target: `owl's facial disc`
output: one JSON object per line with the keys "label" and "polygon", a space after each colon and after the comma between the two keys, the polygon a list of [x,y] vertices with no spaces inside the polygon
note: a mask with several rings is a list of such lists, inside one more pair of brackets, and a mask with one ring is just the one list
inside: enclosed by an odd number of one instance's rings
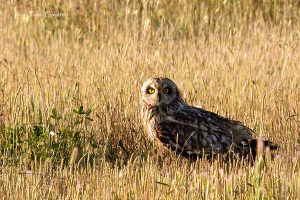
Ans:
{"label": "owl's facial disc", "polygon": [[165,79],[159,79],[155,78],[157,79],[152,79],[148,80],[143,84],[142,89],[142,98],[145,103],[152,106],[168,105],[169,104],[176,100],[178,96],[178,91],[176,85],[172,82],[169,81],[169,79],[163,80]]}

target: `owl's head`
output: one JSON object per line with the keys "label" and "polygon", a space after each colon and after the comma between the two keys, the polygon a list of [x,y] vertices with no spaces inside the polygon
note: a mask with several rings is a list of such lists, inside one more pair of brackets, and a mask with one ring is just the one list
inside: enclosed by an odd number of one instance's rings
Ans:
{"label": "owl's head", "polygon": [[167,105],[179,100],[180,98],[180,93],[175,83],[171,80],[167,78],[161,77],[154,77],[156,78],[151,78],[145,81],[142,86],[141,90],[142,96],[142,101],[148,105],[150,106],[154,106]]}

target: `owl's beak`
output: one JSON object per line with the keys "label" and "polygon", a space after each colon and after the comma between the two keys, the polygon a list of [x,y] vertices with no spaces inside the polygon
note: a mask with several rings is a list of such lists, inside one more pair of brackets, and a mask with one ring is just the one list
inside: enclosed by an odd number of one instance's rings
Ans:
{"label": "owl's beak", "polygon": [[158,99],[158,104],[160,104],[161,100],[161,93],[159,91],[157,95]]}

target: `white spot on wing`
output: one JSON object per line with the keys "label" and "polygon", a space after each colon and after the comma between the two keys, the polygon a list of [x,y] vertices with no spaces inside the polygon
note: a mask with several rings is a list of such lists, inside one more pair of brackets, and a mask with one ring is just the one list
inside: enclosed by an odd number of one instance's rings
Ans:
{"label": "white spot on wing", "polygon": [[190,126],[194,128],[200,128],[195,124],[188,123],[180,121],[179,121],[170,116],[169,116],[164,119],[167,121],[172,122],[183,125]]}

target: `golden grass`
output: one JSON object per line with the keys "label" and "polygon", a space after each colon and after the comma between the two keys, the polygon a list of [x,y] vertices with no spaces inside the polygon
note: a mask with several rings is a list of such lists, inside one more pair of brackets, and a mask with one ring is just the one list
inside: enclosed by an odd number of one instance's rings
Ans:
{"label": "golden grass", "polygon": [[[116,1],[79,1],[41,1],[37,3],[9,1],[0,5],[0,53],[0,143],[1,147],[0,174],[0,198],[6,199],[214,199],[300,199],[299,145],[300,119],[298,114],[300,107],[300,50],[299,45],[300,31],[300,7],[297,1],[203,1]],[[153,76],[166,76],[172,78],[180,87],[184,97],[189,103],[202,106],[220,114],[242,121],[255,130],[256,135],[272,140],[281,146],[274,159],[265,161],[259,160],[253,167],[238,160],[228,164],[220,161],[209,162],[203,159],[191,164],[186,160],[177,159],[172,155],[160,155],[143,134],[139,113],[139,90],[143,80]],[[58,149],[59,158],[43,147],[53,142],[60,142],[58,136],[49,136],[49,124],[54,124],[53,130],[56,134],[61,130],[78,131],[83,139],[79,146],[66,140],[67,152]],[[92,122],[84,115],[77,116],[73,111],[81,106],[86,110],[90,107]],[[37,123],[41,128],[46,140],[31,140]],[[51,118],[54,107],[62,119]],[[98,142],[95,148],[90,144],[86,138],[92,138]],[[70,154],[71,161],[63,161],[63,154]],[[49,16],[55,13],[67,14],[61,17]],[[74,125],[77,120],[83,120],[78,125]],[[45,151],[45,155],[37,154]]]}

